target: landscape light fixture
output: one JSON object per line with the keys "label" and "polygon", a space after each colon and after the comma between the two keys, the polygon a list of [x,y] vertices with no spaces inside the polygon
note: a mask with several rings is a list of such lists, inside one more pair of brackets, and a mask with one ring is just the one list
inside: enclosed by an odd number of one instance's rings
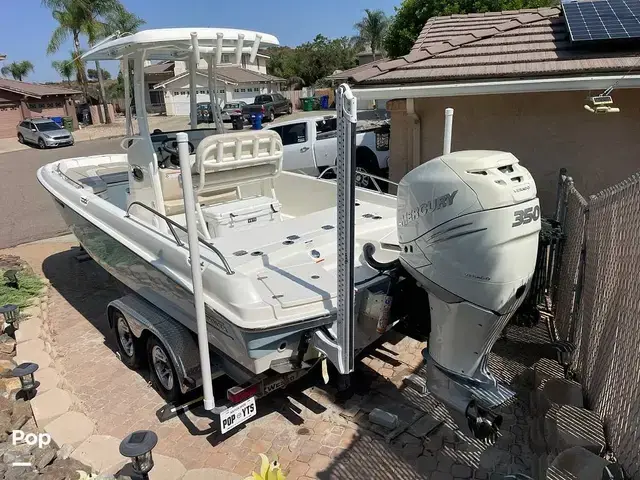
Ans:
{"label": "landscape light fixture", "polygon": [[21,390],[28,401],[33,398],[40,383],[34,379],[34,374],[39,368],[38,364],[30,362],[23,363],[13,369],[12,373],[14,377],[19,377],[21,384]]}
{"label": "landscape light fixture", "polygon": [[152,454],[152,449],[156,446],[158,439],[157,435],[153,431],[145,430],[140,430],[130,434],[120,443],[119,450],[121,455],[131,459],[133,469],[136,474],[142,477],[143,480],[148,480],[148,475],[154,465]]}
{"label": "landscape light fixture", "polygon": [[13,326],[14,329],[17,329],[17,321],[19,317],[19,306],[14,304],[7,304],[0,307],[0,312],[3,315],[5,323],[10,326]]}

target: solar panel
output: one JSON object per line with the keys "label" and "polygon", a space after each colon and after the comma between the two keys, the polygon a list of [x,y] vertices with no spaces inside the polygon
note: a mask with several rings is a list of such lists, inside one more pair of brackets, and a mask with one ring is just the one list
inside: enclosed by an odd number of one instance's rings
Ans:
{"label": "solar panel", "polygon": [[570,34],[571,40],[577,42],[599,40],[610,40],[640,38],[640,0],[596,0],[594,1],[570,1],[562,4],[565,18]]}

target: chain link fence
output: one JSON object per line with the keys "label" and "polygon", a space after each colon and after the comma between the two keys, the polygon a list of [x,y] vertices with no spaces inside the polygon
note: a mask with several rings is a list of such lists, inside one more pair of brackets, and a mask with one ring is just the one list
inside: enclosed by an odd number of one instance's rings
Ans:
{"label": "chain link fence", "polygon": [[555,327],[558,339],[572,341],[576,346],[573,367],[584,389],[588,405],[604,419],[611,448],[631,479],[640,477],[640,278],[640,173],[585,200],[575,188],[570,177],[563,175],[556,217],[560,220],[564,237],[555,302]]}

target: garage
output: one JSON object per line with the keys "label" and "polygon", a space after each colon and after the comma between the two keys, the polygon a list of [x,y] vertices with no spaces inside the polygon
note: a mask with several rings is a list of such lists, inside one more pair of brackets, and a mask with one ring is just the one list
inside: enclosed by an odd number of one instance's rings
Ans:
{"label": "garage", "polygon": [[53,85],[35,84],[2,78],[0,78],[0,138],[16,137],[16,125],[26,118],[51,117],[59,117],[70,116],[75,119],[75,105],[71,97],[82,92]]}
{"label": "garage", "polygon": [[[217,80],[218,96],[221,107],[225,102],[238,101],[243,101],[249,104],[253,102],[255,97],[260,94],[280,91],[280,87],[284,80],[280,78],[238,67],[222,67],[217,70]],[[188,116],[190,112],[190,101],[188,72],[185,72],[152,87],[156,90],[163,90],[167,115]],[[198,71],[197,80],[197,103],[209,102],[208,78],[206,73]]]}
{"label": "garage", "polygon": [[22,119],[22,117],[19,104],[11,103],[0,103],[0,138],[12,137],[16,135],[16,126]]}

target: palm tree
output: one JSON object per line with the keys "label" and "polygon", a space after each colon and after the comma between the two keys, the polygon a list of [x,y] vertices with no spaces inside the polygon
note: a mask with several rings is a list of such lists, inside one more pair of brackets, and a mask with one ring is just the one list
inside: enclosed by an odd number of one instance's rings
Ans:
{"label": "palm tree", "polygon": [[146,23],[143,19],[128,11],[122,6],[122,5],[118,5],[114,10],[107,13],[104,17],[103,36],[113,35],[117,33],[121,35],[134,33],[138,31],[140,27]]}
{"label": "palm tree", "polygon": [[380,52],[382,48],[382,44],[387,28],[389,24],[389,20],[385,13],[381,10],[373,10],[365,9],[365,15],[361,21],[355,24],[355,28],[359,31],[359,36],[371,49],[373,60],[376,60],[376,52]]}
{"label": "palm tree", "polygon": [[34,71],[34,67],[32,63],[25,60],[26,61],[13,62],[3,67],[0,71],[4,76],[11,75],[13,79],[20,81],[27,77],[29,73]]}
{"label": "palm tree", "polygon": [[62,78],[66,80],[69,86],[71,82],[71,78],[77,73],[74,51],[70,51],[70,60],[52,61],[51,66],[58,72]]}
{"label": "palm tree", "polygon": [[[49,54],[56,52],[65,40],[72,36],[75,52],[76,70],[79,74],[79,78],[84,95],[88,100],[87,78],[84,63],[80,57],[80,35],[86,35],[89,45],[95,45],[104,27],[104,22],[100,19],[119,8],[123,8],[118,0],[42,0],[43,6],[51,9],[54,19],[58,21],[58,26],[53,33],[47,50]],[[101,75],[99,74],[100,91],[105,112],[105,120],[107,124],[111,122],[104,96],[104,86]],[[99,62],[96,60],[96,71],[101,72]]]}

